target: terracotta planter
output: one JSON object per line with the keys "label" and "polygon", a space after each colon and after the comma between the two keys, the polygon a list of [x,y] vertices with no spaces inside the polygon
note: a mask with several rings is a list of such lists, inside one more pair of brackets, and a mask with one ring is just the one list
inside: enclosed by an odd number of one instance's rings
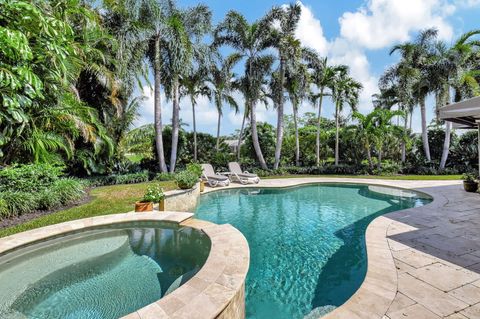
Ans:
{"label": "terracotta planter", "polygon": [[136,202],[135,205],[135,212],[149,212],[153,211],[153,203],[151,202]]}
{"label": "terracotta planter", "polygon": [[465,191],[470,192],[476,192],[478,189],[478,183],[475,181],[464,181],[463,184]]}
{"label": "terracotta planter", "polygon": [[200,192],[204,192],[205,188],[205,182],[204,181],[200,181]]}
{"label": "terracotta planter", "polygon": [[165,200],[161,200],[159,203],[159,211],[165,211]]}

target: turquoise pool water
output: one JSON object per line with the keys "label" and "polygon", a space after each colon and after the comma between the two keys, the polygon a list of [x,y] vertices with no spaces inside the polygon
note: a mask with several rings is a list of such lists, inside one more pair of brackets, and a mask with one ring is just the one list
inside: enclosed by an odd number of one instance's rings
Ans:
{"label": "turquoise pool water", "polygon": [[25,318],[46,319],[111,319],[121,317],[153,302],[177,288],[191,277],[202,267],[208,256],[211,244],[209,238],[201,232],[194,229],[172,227],[171,224],[147,223],[140,222],[92,229],[38,243],[12,252],[0,257],[0,318],[7,319]]}
{"label": "turquoise pool water", "polygon": [[[382,194],[363,185],[317,184],[285,189],[244,189],[219,191],[202,195],[196,211],[196,217],[218,223],[230,223],[244,234],[249,244],[251,253],[251,262],[246,285],[246,304],[247,318],[300,318],[309,317],[314,318],[331,310],[345,302],[360,286],[366,274],[367,262],[364,234],[367,226],[376,216],[397,210],[424,205],[432,200],[423,195],[405,191],[400,196]],[[391,193],[391,187],[378,191]]]}

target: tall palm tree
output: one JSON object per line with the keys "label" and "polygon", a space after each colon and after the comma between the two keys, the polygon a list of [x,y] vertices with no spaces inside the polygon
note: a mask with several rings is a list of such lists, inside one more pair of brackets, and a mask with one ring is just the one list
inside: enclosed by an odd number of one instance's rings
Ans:
{"label": "tall palm tree", "polygon": [[156,1],[125,1],[131,5],[127,9],[137,18],[139,23],[145,30],[139,33],[143,38],[143,43],[139,41],[138,45],[146,44],[145,51],[145,55],[153,72],[154,78],[154,116],[155,138],[155,143],[157,155],[159,162],[159,168],[161,172],[168,172],[167,166],[165,161],[162,132],[163,132],[161,105],[161,92],[162,76],[161,72],[162,64],[162,40],[166,17],[162,11],[161,4]]}
{"label": "tall palm tree", "polygon": [[249,24],[245,17],[239,13],[231,10],[217,27],[214,34],[215,39],[214,44],[217,46],[224,45],[231,45],[245,60],[244,91],[245,103],[245,107],[250,110],[250,121],[252,132],[252,140],[258,160],[263,170],[268,168],[258,141],[258,134],[256,124],[256,103],[261,99],[263,87],[266,83],[265,77],[270,70],[273,60],[272,56],[265,54],[266,49],[272,47],[271,24],[269,19],[261,19],[251,24]]}
{"label": "tall palm tree", "polygon": [[298,128],[298,110],[302,102],[308,97],[310,90],[310,75],[308,71],[307,65],[302,63],[298,63],[290,67],[286,73],[286,89],[288,93],[290,100],[292,104],[294,125],[295,137],[295,162],[296,166],[300,166],[300,148]]}
{"label": "tall palm tree", "polygon": [[180,124],[180,119],[179,115],[180,109],[180,82],[182,78],[189,76],[193,70],[193,62],[194,58],[203,47],[200,43],[201,39],[211,28],[211,11],[206,5],[198,5],[190,8],[184,9],[177,8],[173,1],[167,1],[161,13],[163,24],[159,41],[162,64],[161,65],[162,79],[167,99],[172,100],[172,132],[170,164],[169,171],[174,173],[177,157],[177,152]]}
{"label": "tall palm tree", "polygon": [[197,104],[197,99],[200,97],[205,97],[205,96],[210,98],[211,94],[210,90],[207,84],[207,73],[204,69],[200,68],[186,77],[183,77],[180,84],[182,89],[180,93],[181,96],[188,96],[192,107],[193,136],[194,154],[194,159],[196,162],[198,157],[197,142],[196,117],[196,112],[195,108]]}
{"label": "tall palm tree", "polygon": [[278,168],[280,161],[284,129],[283,118],[284,120],[284,99],[283,95],[285,84],[286,63],[298,56],[300,47],[300,42],[295,36],[295,32],[297,28],[301,13],[301,7],[300,2],[286,6],[274,7],[267,15],[267,19],[273,22],[270,35],[273,39],[273,46],[278,51],[279,63],[275,81],[271,83],[277,86],[275,88],[271,87],[272,99],[277,112],[277,131],[275,153],[274,169]]}
{"label": "tall palm tree", "polygon": [[314,71],[312,78],[312,82],[316,85],[318,89],[318,93],[313,93],[311,96],[311,100],[318,109],[317,117],[316,130],[316,165],[319,166],[320,162],[320,130],[322,109],[323,99],[324,97],[332,94],[325,91],[328,89],[332,90],[335,82],[335,74],[340,71],[340,69],[346,66],[332,66],[328,65],[328,61],[326,57],[321,59],[318,67]]}
{"label": "tall palm tree", "polygon": [[[478,41],[471,38],[480,34],[480,30],[472,30],[459,37],[449,49],[442,43],[437,44],[437,60],[433,65],[431,74],[436,81],[438,92],[437,115],[439,107],[450,103],[450,90],[453,89],[455,102],[459,101],[463,98],[465,93],[475,96],[480,94],[480,86],[478,80],[480,72],[476,70],[478,61],[475,60],[479,52],[479,45]],[[448,120],[445,124],[445,136],[440,165],[441,171],[445,168],[448,156],[450,146],[451,124]]]}
{"label": "tall palm tree", "polygon": [[401,60],[399,63],[403,65],[404,68],[410,69],[411,78],[414,80],[413,87],[413,91],[417,102],[420,107],[422,131],[422,139],[425,156],[427,161],[431,161],[430,151],[428,139],[428,134],[426,116],[426,99],[428,94],[432,92],[432,85],[429,72],[430,64],[434,61],[435,55],[435,43],[438,32],[434,29],[428,29],[419,33],[414,42],[409,42],[397,45],[391,49],[390,54],[399,51],[401,55]]}
{"label": "tall palm tree", "polygon": [[349,76],[349,70],[345,67],[338,71],[335,78],[334,86],[332,92],[332,97],[334,101],[335,105],[335,122],[336,126],[335,145],[335,165],[339,165],[339,118],[345,104],[348,104],[353,111],[355,111],[357,106],[360,92],[362,88],[362,85]]}
{"label": "tall palm tree", "polygon": [[233,109],[238,113],[238,105],[232,95],[234,88],[234,75],[232,70],[236,63],[242,58],[240,54],[235,53],[228,56],[225,60],[219,57],[217,62],[212,64],[210,68],[207,80],[211,85],[210,89],[211,91],[211,95],[218,113],[216,144],[216,151],[219,152],[220,140],[220,130],[221,120],[223,113],[223,103],[227,103]]}

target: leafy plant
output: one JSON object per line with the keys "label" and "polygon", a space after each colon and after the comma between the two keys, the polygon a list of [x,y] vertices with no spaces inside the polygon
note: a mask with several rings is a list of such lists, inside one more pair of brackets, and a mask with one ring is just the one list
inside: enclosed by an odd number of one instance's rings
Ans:
{"label": "leafy plant", "polygon": [[477,175],[473,173],[465,173],[462,175],[462,179],[467,182],[472,182],[476,181],[477,177]]}
{"label": "leafy plant", "polygon": [[196,163],[190,163],[186,165],[186,170],[194,174],[199,178],[201,177],[203,170],[200,164]]}
{"label": "leafy plant", "polygon": [[175,175],[175,180],[177,184],[177,186],[181,189],[189,189],[193,187],[198,181],[198,176],[194,173],[190,171],[186,170],[180,172]]}
{"label": "leafy plant", "polygon": [[173,173],[163,172],[156,174],[155,180],[162,181],[170,181],[175,180],[175,174]]}
{"label": "leafy plant", "polygon": [[47,164],[31,164],[27,165],[23,165],[8,167],[0,171],[0,191],[6,191],[10,190],[26,192],[32,192],[39,191],[46,188],[59,179],[62,174],[62,167],[54,166]]}
{"label": "leafy plant", "polygon": [[150,202],[157,203],[164,199],[165,195],[162,188],[158,185],[152,185],[147,188],[147,190],[142,201],[145,202]]}

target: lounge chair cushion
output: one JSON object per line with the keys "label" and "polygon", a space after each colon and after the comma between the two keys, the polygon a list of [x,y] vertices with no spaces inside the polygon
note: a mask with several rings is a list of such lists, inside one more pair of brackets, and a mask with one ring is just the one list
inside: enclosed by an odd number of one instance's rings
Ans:
{"label": "lounge chair cushion", "polygon": [[224,175],[216,174],[211,164],[202,164],[203,174],[207,179],[212,179],[218,181],[224,181],[228,180],[228,177]]}

